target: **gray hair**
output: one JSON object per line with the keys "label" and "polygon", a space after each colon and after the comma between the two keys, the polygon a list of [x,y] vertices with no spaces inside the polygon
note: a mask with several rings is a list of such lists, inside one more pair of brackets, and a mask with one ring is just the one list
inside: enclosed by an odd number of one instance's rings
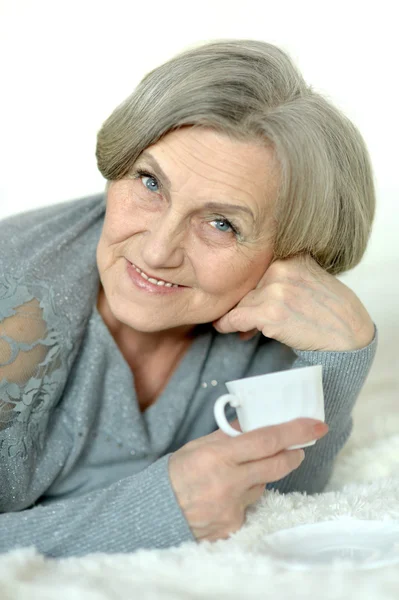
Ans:
{"label": "gray hair", "polygon": [[280,185],[274,208],[273,261],[309,253],[326,272],[337,275],[356,266],[364,255],[370,235],[375,212],[375,193],[371,163],[366,145],[359,131],[345,115],[306,83],[289,56],[277,46],[262,41],[226,39],[213,41],[185,50],[146,74],[131,95],[116,108],[103,124],[97,135],[96,157],[99,170],[107,182],[120,179],[128,174],[141,153],[170,131],[185,126],[208,127],[237,141],[263,143],[273,147],[280,169]]}

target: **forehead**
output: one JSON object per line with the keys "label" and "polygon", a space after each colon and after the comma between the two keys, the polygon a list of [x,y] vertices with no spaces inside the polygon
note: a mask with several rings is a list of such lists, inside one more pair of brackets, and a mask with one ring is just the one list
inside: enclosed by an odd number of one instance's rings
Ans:
{"label": "forehead", "polygon": [[259,211],[273,203],[277,193],[280,177],[279,169],[274,150],[270,143],[256,140],[245,142],[235,140],[210,128],[183,127],[169,132],[160,140],[146,149],[139,158],[147,161],[161,168],[163,182],[169,187],[181,191],[186,188],[192,194],[194,187],[197,196],[209,200],[216,200],[215,195],[219,194],[219,198],[225,195],[231,200],[254,203]]}

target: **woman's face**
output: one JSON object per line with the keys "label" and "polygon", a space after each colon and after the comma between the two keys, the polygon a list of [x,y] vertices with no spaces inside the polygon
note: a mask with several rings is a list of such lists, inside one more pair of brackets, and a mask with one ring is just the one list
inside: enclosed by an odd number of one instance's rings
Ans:
{"label": "woman's face", "polygon": [[[196,129],[184,127],[168,134],[141,154],[129,175],[120,180],[111,182],[108,191],[104,225],[97,249],[97,263],[101,281],[110,310],[117,320],[138,331],[151,332],[174,329],[179,330],[196,324],[212,322],[233,308],[259,281],[273,258],[271,214],[279,182],[277,165],[271,148],[250,143],[235,142],[209,128]],[[180,286],[174,287],[150,282],[139,274],[131,263],[149,277]],[[145,171],[147,175],[138,174],[138,170]]]}

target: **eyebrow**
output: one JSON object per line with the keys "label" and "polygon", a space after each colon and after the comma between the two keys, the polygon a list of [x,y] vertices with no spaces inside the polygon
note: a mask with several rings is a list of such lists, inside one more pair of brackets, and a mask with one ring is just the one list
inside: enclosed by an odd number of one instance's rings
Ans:
{"label": "eyebrow", "polygon": [[165,186],[170,188],[171,184],[170,180],[156,160],[154,156],[147,151],[144,151],[138,161],[138,163],[141,158],[147,159],[152,166],[156,172],[156,174]]}
{"label": "eyebrow", "polygon": [[[171,184],[170,180],[161,167],[157,161],[154,156],[147,151],[144,151],[141,155],[137,162],[141,162],[141,159],[146,159],[150,163],[153,168],[155,173],[165,188],[170,188]],[[206,208],[223,210],[227,210],[226,209],[244,212],[250,215],[255,222],[255,217],[251,210],[247,207],[240,205],[233,204],[213,201],[214,202],[208,202],[203,206]]]}

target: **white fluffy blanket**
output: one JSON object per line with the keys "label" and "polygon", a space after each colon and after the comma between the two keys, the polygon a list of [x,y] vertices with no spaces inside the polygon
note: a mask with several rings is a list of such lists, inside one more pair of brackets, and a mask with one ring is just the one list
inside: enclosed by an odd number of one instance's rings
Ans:
{"label": "white fluffy blanket", "polygon": [[370,600],[399,599],[399,564],[370,570],[335,568],[328,571],[293,571],[277,565],[264,552],[264,536],[270,533],[297,525],[332,520],[342,516],[368,520],[399,519],[399,393],[395,382],[375,385],[370,380],[363,389],[354,412],[355,427],[350,439],[338,457],[332,479],[324,493],[307,497],[300,493],[281,495],[274,491],[268,492],[248,510],[246,524],[228,539],[216,542],[186,543],[177,548],[165,550],[143,550],[127,555],[91,554],[81,558],[47,559],[33,548],[25,548],[0,555],[0,600],[92,600],[137,599],[142,600],[221,599],[264,599],[285,600],[295,598]]}

